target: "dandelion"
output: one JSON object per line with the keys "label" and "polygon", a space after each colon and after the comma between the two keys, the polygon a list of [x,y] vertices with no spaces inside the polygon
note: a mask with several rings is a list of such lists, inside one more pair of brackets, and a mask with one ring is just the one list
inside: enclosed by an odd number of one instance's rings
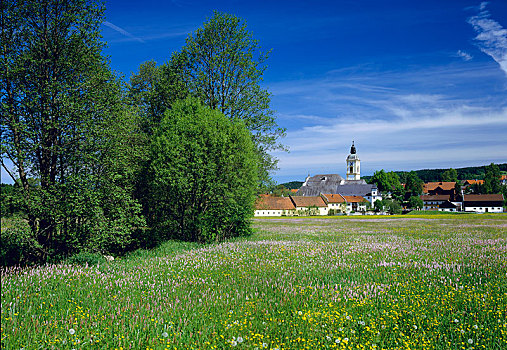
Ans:
{"label": "dandelion", "polygon": [[163,332],[162,335],[162,337],[167,338],[168,337],[168,333],[167,332]]}
{"label": "dandelion", "polygon": [[468,339],[468,343],[471,344],[473,344],[473,339]]}
{"label": "dandelion", "polygon": [[73,335],[75,334],[75,330],[71,328],[70,330],[69,328],[69,332],[72,336]]}

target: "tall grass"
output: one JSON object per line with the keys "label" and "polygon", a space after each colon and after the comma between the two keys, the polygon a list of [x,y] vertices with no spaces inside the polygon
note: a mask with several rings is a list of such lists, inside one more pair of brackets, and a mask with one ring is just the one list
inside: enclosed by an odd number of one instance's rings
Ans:
{"label": "tall grass", "polygon": [[322,218],[258,219],[254,221],[256,232],[251,237],[208,246],[169,241],[156,250],[139,252],[125,258],[93,266],[52,265],[36,268],[6,270],[2,272],[1,337],[2,348],[109,349],[217,349],[232,348],[305,349],[328,348],[351,349],[502,349],[507,347],[507,216],[468,215],[461,217],[411,217],[351,219]]}

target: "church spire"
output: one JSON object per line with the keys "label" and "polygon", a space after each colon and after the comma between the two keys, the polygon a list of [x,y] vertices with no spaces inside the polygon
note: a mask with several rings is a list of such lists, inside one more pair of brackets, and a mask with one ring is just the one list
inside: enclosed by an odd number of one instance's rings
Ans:
{"label": "church spire", "polygon": [[351,147],[350,154],[356,154],[356,149],[354,143],[354,141],[352,141],[352,145]]}

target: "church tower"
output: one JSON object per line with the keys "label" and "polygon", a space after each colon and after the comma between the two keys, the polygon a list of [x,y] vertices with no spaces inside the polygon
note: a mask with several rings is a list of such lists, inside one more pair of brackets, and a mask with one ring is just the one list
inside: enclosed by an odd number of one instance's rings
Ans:
{"label": "church tower", "polygon": [[346,160],[347,166],[346,176],[346,180],[360,180],[360,160],[357,155],[356,153],[356,149],[354,145],[354,141],[353,141],[350,152]]}

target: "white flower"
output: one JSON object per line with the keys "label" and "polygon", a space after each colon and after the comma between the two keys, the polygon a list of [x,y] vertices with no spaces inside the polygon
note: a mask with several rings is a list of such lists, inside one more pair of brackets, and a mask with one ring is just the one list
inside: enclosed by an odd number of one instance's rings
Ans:
{"label": "white flower", "polygon": [[69,328],[69,332],[72,336],[73,335],[75,334],[75,330],[71,328],[70,330]]}
{"label": "white flower", "polygon": [[358,324],[363,325],[365,325],[365,322],[363,321],[358,321]]}
{"label": "white flower", "polygon": [[163,332],[162,335],[162,337],[167,338],[168,337],[168,333],[167,332]]}
{"label": "white flower", "polygon": [[351,330],[351,333],[354,334],[355,332],[355,330]]}
{"label": "white flower", "polygon": [[302,311],[298,311],[298,315],[302,315],[303,314]]}
{"label": "white flower", "polygon": [[418,329],[417,325],[413,325],[413,327],[416,331]]}
{"label": "white flower", "polygon": [[340,339],[335,339],[335,343],[338,344],[340,343]]}
{"label": "white flower", "polygon": [[344,338],[343,340],[346,344],[349,340],[348,338]]}
{"label": "white flower", "polygon": [[471,344],[473,344],[473,339],[468,339],[468,343]]}
{"label": "white flower", "polygon": [[267,343],[263,343],[262,346],[263,348],[267,348],[268,346],[268,344]]}
{"label": "white flower", "polygon": [[232,340],[231,343],[232,346],[237,346],[237,344],[236,340]]}
{"label": "white flower", "polygon": [[240,343],[242,343],[244,340],[241,336],[237,338],[237,342]]}
{"label": "white flower", "polygon": [[478,329],[478,325],[474,325],[473,327],[474,329]]}
{"label": "white flower", "polygon": [[329,341],[331,341],[331,337],[330,336],[326,336],[326,339]]}
{"label": "white flower", "polygon": [[459,331],[463,334],[466,332],[463,330]]}
{"label": "white flower", "polygon": [[457,323],[460,321],[458,319],[454,319],[454,322]]}

